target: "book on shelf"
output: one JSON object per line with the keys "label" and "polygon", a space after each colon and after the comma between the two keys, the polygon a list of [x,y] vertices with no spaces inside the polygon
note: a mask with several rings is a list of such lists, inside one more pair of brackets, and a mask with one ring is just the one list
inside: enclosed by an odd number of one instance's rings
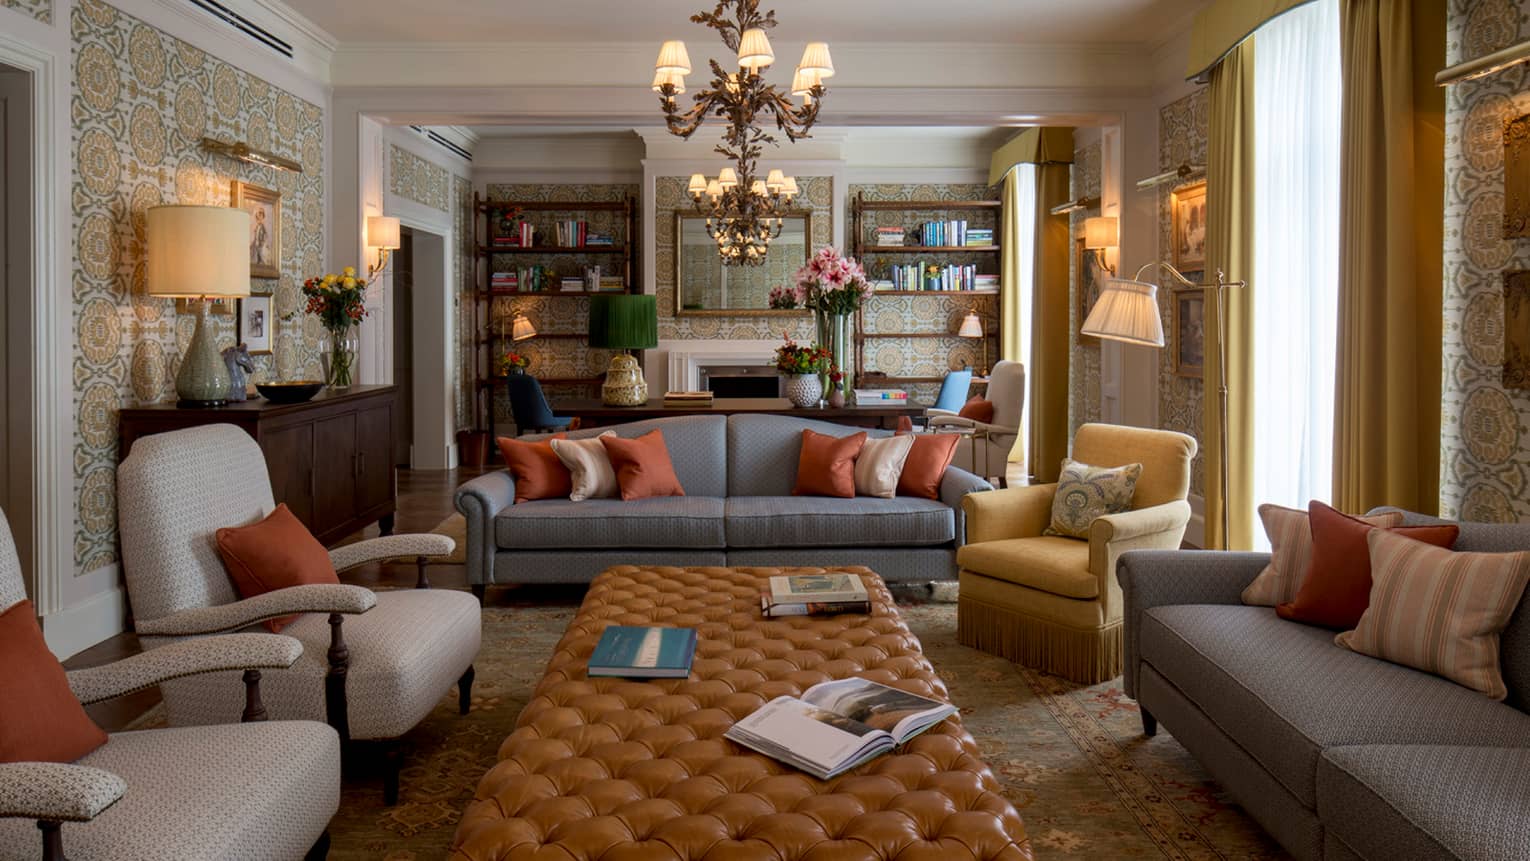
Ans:
{"label": "book on shelf", "polygon": [[601,232],[590,231],[586,231],[584,245],[592,247],[610,247],[615,245],[614,237],[610,234]]}
{"label": "book on shelf", "polygon": [[895,283],[892,279],[871,279],[870,282],[874,291],[892,291],[898,289]]}
{"label": "book on shelf", "polygon": [[585,221],[574,219],[560,220],[555,223],[556,244],[561,247],[581,247],[585,244],[586,238],[587,225]]}
{"label": "book on shelf", "polygon": [[605,629],[588,662],[587,674],[591,677],[658,678],[686,678],[689,674],[697,643],[697,630],[692,628],[610,626]]}
{"label": "book on shelf", "polygon": [[976,282],[979,277],[976,264],[949,264],[942,266],[917,261],[909,264],[895,264],[889,267],[892,282],[897,285],[897,289],[907,291],[965,291],[977,289]]}
{"label": "book on shelf", "polygon": [[842,572],[824,572],[812,574],[780,575],[770,577],[768,594],[772,602],[790,603],[814,601],[818,602],[869,601],[869,595],[861,577],[857,574]]}
{"label": "book on shelf", "polygon": [[988,246],[993,244],[994,233],[992,229],[988,228],[973,228],[966,231],[964,245],[969,247],[974,246]]}
{"label": "book on shelf", "polygon": [[586,283],[584,277],[576,277],[567,276],[560,278],[560,292],[585,292],[586,288]]}
{"label": "book on shelf", "polygon": [[926,222],[921,225],[921,244],[930,247],[962,247],[968,244],[967,235],[968,231],[967,220],[947,220],[949,221]]}
{"label": "book on shelf", "polygon": [[901,227],[877,227],[874,232],[877,247],[896,247],[905,245],[906,231]]}
{"label": "book on shelf", "polygon": [[980,290],[998,290],[1000,282],[998,274],[980,274],[973,277],[973,289]]}
{"label": "book on shelf", "polygon": [[829,779],[891,750],[958,711],[949,704],[858,677],[820,683],[806,690],[800,697],[778,696],[725,731],[726,738],[822,779]]}
{"label": "book on shelf", "polygon": [[899,389],[856,389],[852,391],[855,405],[869,405],[906,403],[908,399],[907,391]]}

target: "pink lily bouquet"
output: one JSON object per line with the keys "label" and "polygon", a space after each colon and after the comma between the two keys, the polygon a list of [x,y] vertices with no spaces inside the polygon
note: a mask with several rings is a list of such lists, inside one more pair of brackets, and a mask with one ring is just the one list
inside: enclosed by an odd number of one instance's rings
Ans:
{"label": "pink lily bouquet", "polygon": [[832,315],[848,314],[858,309],[873,291],[861,264],[853,258],[845,256],[831,246],[825,246],[813,255],[804,266],[797,271],[794,277],[798,302],[806,308]]}

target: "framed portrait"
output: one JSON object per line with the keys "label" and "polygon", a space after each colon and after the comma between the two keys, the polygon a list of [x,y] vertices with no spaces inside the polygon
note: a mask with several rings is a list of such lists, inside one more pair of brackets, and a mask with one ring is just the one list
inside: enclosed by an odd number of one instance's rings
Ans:
{"label": "framed portrait", "polygon": [[[1173,293],[1173,373],[1178,376],[1198,379],[1203,377],[1205,342],[1205,294],[1197,289]],[[1192,280],[1198,280],[1198,274],[1185,273],[1192,276]]]}
{"label": "framed portrait", "polygon": [[272,296],[250,295],[239,300],[236,341],[245,344],[252,355],[268,355],[273,352],[272,347],[275,322],[272,312]]}
{"label": "framed portrait", "polygon": [[273,190],[236,180],[232,183],[231,206],[248,211],[251,215],[250,254],[251,276],[255,278],[280,278],[281,257],[280,216],[281,194]]}
{"label": "framed portrait", "polygon": [[1200,182],[1174,191],[1171,195],[1173,258],[1173,265],[1182,272],[1193,270],[1204,270],[1206,255],[1206,182]]}
{"label": "framed portrait", "polygon": [[1504,324],[1503,328],[1504,362],[1502,373],[1502,383],[1505,388],[1520,390],[1530,389],[1530,270],[1508,270],[1503,275]]}
{"label": "framed portrait", "polygon": [[[1100,266],[1099,255],[1086,248],[1084,238],[1080,237],[1076,239],[1078,282],[1077,300],[1078,304],[1078,315],[1077,326],[1081,327],[1101,295],[1105,281],[1110,274]],[[1076,329],[1075,334],[1077,344],[1099,344],[1099,339],[1093,336],[1085,335]]]}

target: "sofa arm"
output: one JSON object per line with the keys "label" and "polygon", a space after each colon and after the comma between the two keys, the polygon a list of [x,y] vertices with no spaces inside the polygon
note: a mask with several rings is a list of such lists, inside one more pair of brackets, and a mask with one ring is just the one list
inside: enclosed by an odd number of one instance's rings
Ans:
{"label": "sofa arm", "polygon": [[1057,486],[1050,484],[1012,487],[964,497],[962,502],[966,517],[967,543],[971,543],[1039,536],[1050,523],[1053,499]]}
{"label": "sofa arm", "polygon": [[496,547],[494,532],[494,518],[504,509],[514,504],[515,494],[515,481],[509,470],[498,470],[477,477],[459,487],[455,493],[454,504],[458,511],[464,515],[466,522],[466,564],[469,583],[475,585],[488,585],[495,582],[493,569]]}
{"label": "sofa arm", "polygon": [[939,488],[940,500],[953,510],[955,523],[955,546],[959,548],[965,543],[965,524],[964,499],[970,494],[992,491],[993,487],[987,480],[956,467],[948,467],[944,473]]}
{"label": "sofa arm", "polygon": [[1153,607],[1186,604],[1240,605],[1242,592],[1270,561],[1269,553],[1162,550],[1136,550],[1122,555],[1117,563],[1116,575],[1123,594],[1124,610],[1123,664],[1125,691],[1135,698],[1140,651],[1138,639],[1142,613]]}
{"label": "sofa arm", "polygon": [[117,802],[127,791],[126,781],[119,776],[97,768],[64,763],[44,762],[18,762],[0,764],[0,818],[21,818],[55,822],[88,822]]}

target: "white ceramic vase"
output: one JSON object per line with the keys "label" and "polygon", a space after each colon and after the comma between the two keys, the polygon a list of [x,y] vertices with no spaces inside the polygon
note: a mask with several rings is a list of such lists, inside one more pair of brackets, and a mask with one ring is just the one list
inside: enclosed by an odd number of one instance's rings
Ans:
{"label": "white ceramic vase", "polygon": [[794,374],[785,376],[784,395],[796,408],[807,408],[817,406],[823,394],[823,387],[818,374]]}

